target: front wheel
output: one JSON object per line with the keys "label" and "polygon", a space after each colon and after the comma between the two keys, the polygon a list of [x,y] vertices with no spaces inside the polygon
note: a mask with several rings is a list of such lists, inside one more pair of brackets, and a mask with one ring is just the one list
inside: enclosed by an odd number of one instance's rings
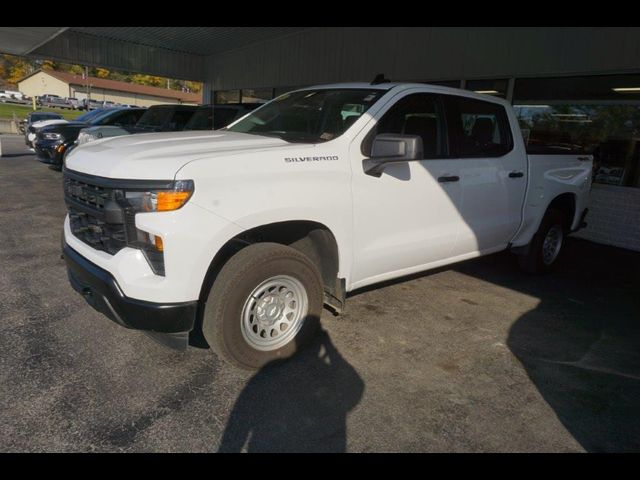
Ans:
{"label": "front wheel", "polygon": [[566,237],[567,227],[567,220],[565,215],[559,210],[549,209],[545,215],[537,232],[532,240],[528,253],[519,257],[519,262],[520,266],[525,272],[532,273],[545,273],[551,271],[557,264],[562,252]]}
{"label": "front wheel", "polygon": [[317,332],[323,303],[323,291],[321,277],[316,266],[303,254],[296,250],[279,244],[262,243],[248,246],[232,257],[221,270],[212,287],[204,307],[203,324],[203,333],[212,350],[223,359],[244,369],[258,369],[272,361],[292,357]]}

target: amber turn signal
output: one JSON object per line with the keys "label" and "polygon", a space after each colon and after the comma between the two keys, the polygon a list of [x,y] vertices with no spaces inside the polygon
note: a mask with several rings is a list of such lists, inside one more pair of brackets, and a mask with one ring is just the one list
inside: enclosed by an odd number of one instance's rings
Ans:
{"label": "amber turn signal", "polygon": [[162,238],[158,236],[155,236],[155,247],[159,252],[163,252],[164,249],[163,242]]}
{"label": "amber turn signal", "polygon": [[156,211],[171,211],[176,210],[182,207],[187,201],[191,195],[191,192],[185,191],[159,191],[157,194],[157,207]]}

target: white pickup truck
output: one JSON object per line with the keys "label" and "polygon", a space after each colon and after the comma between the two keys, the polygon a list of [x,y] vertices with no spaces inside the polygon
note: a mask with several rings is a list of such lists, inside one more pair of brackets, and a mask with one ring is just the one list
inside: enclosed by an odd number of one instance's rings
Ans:
{"label": "white pickup truck", "polygon": [[554,267],[567,234],[583,226],[591,184],[592,158],[563,152],[547,155],[528,155],[514,112],[506,101],[459,90],[420,84],[345,84],[307,88],[281,96],[219,131],[144,134],[95,141],[75,149],[65,160],[64,185],[68,214],[64,222],[63,248],[71,284],[93,307],[125,327],[154,332],[173,344],[186,347],[189,332],[201,332],[217,355],[244,368],[260,368],[271,360],[292,356],[317,330],[323,304],[340,313],[347,293],[362,287],[507,249],[515,251],[525,271],[542,272]]}

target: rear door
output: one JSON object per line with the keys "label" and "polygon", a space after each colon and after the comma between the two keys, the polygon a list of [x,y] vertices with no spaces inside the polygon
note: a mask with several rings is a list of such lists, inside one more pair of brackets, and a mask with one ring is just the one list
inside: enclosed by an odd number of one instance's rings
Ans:
{"label": "rear door", "polygon": [[461,199],[459,209],[461,220],[454,256],[491,252],[506,248],[520,226],[523,204],[527,181],[527,159],[525,153],[516,148],[506,108],[499,103],[461,96],[447,95],[445,101],[451,153],[457,164],[461,187]]}

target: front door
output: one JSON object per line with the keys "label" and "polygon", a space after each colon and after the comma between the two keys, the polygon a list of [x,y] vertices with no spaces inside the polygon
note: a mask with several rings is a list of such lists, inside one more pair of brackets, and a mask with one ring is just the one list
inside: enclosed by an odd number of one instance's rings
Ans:
{"label": "front door", "polygon": [[[351,279],[351,288],[358,288],[370,284],[428,268],[435,263],[446,263],[453,253],[461,216],[458,210],[461,194],[460,182],[450,181],[459,175],[457,162],[447,158],[447,141],[443,107],[439,96],[427,93],[408,93],[377,114],[376,125],[360,133],[351,145],[351,163],[353,175],[354,261]],[[364,174],[362,161],[369,156],[372,139],[379,134],[395,134],[418,135],[422,137],[424,149],[424,160],[388,165],[380,178]]]}

